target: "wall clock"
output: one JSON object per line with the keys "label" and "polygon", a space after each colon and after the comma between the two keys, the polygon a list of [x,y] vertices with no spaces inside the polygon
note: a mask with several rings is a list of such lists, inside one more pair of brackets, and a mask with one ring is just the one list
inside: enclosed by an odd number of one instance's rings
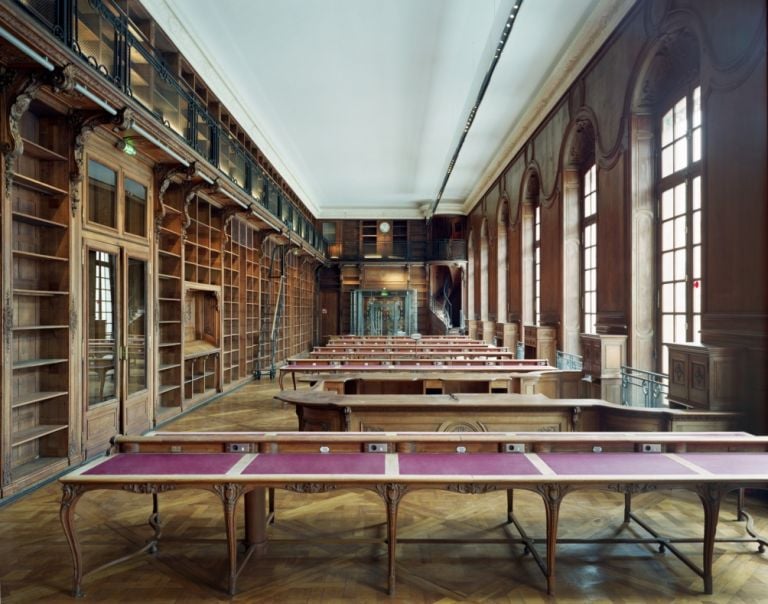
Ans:
{"label": "wall clock", "polygon": [[390,230],[390,223],[388,222],[382,222],[379,224],[379,228],[380,232],[385,234],[389,232]]}

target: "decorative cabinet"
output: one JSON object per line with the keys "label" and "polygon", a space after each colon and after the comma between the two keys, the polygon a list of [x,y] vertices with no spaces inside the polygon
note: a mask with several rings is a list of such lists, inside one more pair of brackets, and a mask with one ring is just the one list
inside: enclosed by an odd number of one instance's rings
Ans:
{"label": "decorative cabinet", "polygon": [[666,344],[669,352],[669,404],[715,411],[734,411],[739,409],[740,384],[742,383],[740,355],[739,350],[734,348],[714,347],[694,343],[676,344]]}
{"label": "decorative cabinet", "polygon": [[556,365],[556,348],[557,342],[556,327],[552,326],[530,325],[525,325],[524,332],[525,358],[530,358],[547,359],[553,367]]}
{"label": "decorative cabinet", "polygon": [[71,388],[73,370],[71,344],[74,327],[71,317],[71,225],[69,141],[70,133],[65,111],[57,108],[56,103],[32,86],[16,97],[10,126],[13,143],[6,156],[5,194],[2,200],[2,242],[5,249],[3,264],[3,374],[0,423],[2,434],[1,484],[3,497],[9,495],[80,460],[80,437],[73,411]]}
{"label": "decorative cabinet", "polygon": [[581,334],[582,360],[583,365],[582,370],[585,380],[592,385],[587,394],[589,398],[599,398],[616,403],[621,403],[621,367],[626,364],[627,335]]}

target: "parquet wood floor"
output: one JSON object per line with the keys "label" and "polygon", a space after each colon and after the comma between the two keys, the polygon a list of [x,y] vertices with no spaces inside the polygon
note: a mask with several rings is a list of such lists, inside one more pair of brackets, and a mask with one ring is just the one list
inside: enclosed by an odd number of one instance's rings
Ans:
{"label": "parquet wood floor", "polygon": [[[521,546],[505,544],[405,543],[399,546],[397,595],[387,596],[383,505],[375,495],[361,491],[311,495],[277,492],[277,522],[270,530],[271,545],[265,558],[253,558],[240,577],[238,595],[231,599],[224,591],[224,533],[220,501],[208,492],[186,492],[161,494],[163,536],[158,554],[142,556],[85,578],[86,602],[265,602],[298,603],[372,602],[445,604],[451,602],[707,602],[740,603],[768,602],[768,553],[757,554],[755,544],[717,544],[713,597],[702,594],[702,580],[669,553],[661,554],[651,545],[560,545],[557,564],[557,597],[546,597],[544,580],[530,555],[524,555]],[[71,559],[58,519],[60,489],[55,482],[0,508],[0,601],[4,604],[23,602],[71,602]],[[468,495],[423,491],[405,496],[398,514],[401,538],[504,538],[505,494]],[[87,569],[135,548],[151,535],[146,522],[151,503],[149,496],[99,492],[86,495],[80,502],[78,524]],[[294,411],[271,399],[277,387],[270,383],[252,383],[162,427],[166,430],[226,430],[297,429]],[[619,495],[601,492],[579,492],[566,497],[561,512],[560,537],[644,536],[638,526],[622,526],[622,499]],[[636,497],[634,509],[667,534],[700,537],[702,508],[692,495],[650,493]],[[544,536],[544,514],[537,495],[517,492],[515,509],[531,535]],[[735,521],[731,502],[722,511],[718,536],[742,536],[742,524]],[[764,500],[749,499],[748,505],[762,534],[768,534],[768,508]],[[700,544],[679,546],[699,564]],[[349,538],[361,539],[356,543],[338,543]]]}

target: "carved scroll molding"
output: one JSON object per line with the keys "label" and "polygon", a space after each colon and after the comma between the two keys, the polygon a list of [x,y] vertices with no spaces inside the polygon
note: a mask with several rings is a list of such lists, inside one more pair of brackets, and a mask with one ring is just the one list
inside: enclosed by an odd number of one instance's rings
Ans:
{"label": "carved scroll molding", "polygon": [[28,109],[31,102],[37,95],[43,83],[42,79],[35,73],[26,81],[11,107],[9,113],[8,123],[11,141],[3,144],[2,152],[5,156],[5,195],[10,198],[14,171],[13,169],[15,160],[23,153],[23,142],[20,130],[21,119]]}
{"label": "carved scroll molding", "polygon": [[132,484],[127,484],[122,486],[122,490],[140,494],[155,494],[175,490],[177,486],[169,484],[145,483],[136,483]]}
{"label": "carved scroll molding", "polygon": [[73,504],[86,489],[85,485],[71,484],[64,484],[62,488],[63,489],[61,505],[61,510],[68,509]]}
{"label": "carved scroll molding", "polygon": [[388,504],[392,504],[397,505],[408,490],[408,486],[404,484],[388,483],[390,484],[380,484],[376,485],[375,490],[384,501]]}
{"label": "carved scroll molding", "polygon": [[76,133],[74,139],[73,152],[75,165],[70,175],[71,207],[72,215],[75,219],[81,200],[81,186],[83,177],[84,157],[85,144],[98,127],[112,123],[115,131],[124,131],[133,125],[135,113],[132,109],[125,107],[113,116],[106,113],[88,114],[76,113],[72,119],[72,123]]}
{"label": "carved scroll molding", "polygon": [[109,114],[103,113],[85,116],[81,114],[75,114],[72,121],[76,133],[74,139],[73,151],[74,163],[73,169],[70,175],[70,200],[72,217],[75,218],[81,201],[81,186],[83,177],[84,155],[84,151],[87,140],[100,125],[108,123],[113,118]]}
{"label": "carved scroll molding", "polygon": [[243,491],[243,486],[235,483],[226,483],[224,484],[217,484],[213,486],[213,490],[219,495],[226,508],[233,509],[237,502]]}
{"label": "carved scroll molding", "polygon": [[482,494],[498,490],[498,486],[491,484],[484,484],[482,483],[478,484],[474,483],[470,484],[459,483],[449,485],[446,487],[448,491],[464,494]]}
{"label": "carved scroll molding", "polygon": [[155,217],[155,234],[158,236],[164,220],[167,214],[167,207],[165,203],[165,195],[171,185],[177,176],[182,176],[185,181],[190,180],[194,174],[195,168],[194,162],[187,168],[175,166],[165,171],[161,178],[161,182],[157,196],[157,205]]}
{"label": "carved scroll molding", "polygon": [[237,208],[231,207],[226,209],[223,215],[223,225],[224,243],[227,244],[231,241],[231,234],[229,228],[231,223],[236,216],[247,216],[251,212],[250,208]]}
{"label": "carved scroll molding", "polygon": [[76,82],[76,78],[77,70],[74,64],[68,64],[60,68],[55,69],[50,76],[50,83],[53,91],[58,94],[73,92]]}
{"label": "carved scroll molding", "polygon": [[10,292],[6,292],[3,309],[3,342],[6,358],[10,358],[11,340],[14,319],[13,310],[13,306]]}
{"label": "carved scroll molding", "polygon": [[186,242],[187,236],[187,230],[191,223],[191,217],[189,213],[189,208],[192,202],[200,191],[207,190],[211,191],[211,187],[218,189],[218,185],[214,180],[214,185],[200,184],[195,185],[189,188],[185,195],[183,213],[184,221],[182,225],[182,237]]}
{"label": "carved scroll molding", "polygon": [[293,484],[288,484],[284,485],[285,490],[300,493],[323,493],[332,491],[337,488],[335,485],[323,483],[297,483]]}
{"label": "carved scroll molding", "polygon": [[620,493],[633,495],[638,494],[652,492],[658,490],[658,485],[641,483],[632,483],[630,484],[618,483],[616,484],[608,485],[608,489],[614,490]]}

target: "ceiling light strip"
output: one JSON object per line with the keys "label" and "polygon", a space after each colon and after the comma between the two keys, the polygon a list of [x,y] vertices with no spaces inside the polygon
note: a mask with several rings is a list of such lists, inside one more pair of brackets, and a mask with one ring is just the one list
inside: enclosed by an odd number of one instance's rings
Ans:
{"label": "ceiling light strip", "polygon": [[480,87],[476,100],[470,111],[456,148],[454,152],[439,191],[426,219],[429,221],[436,211],[467,135],[476,115],[481,102],[489,85],[493,74],[511,32],[512,28],[524,0],[516,0],[510,12],[503,29],[493,57]]}

